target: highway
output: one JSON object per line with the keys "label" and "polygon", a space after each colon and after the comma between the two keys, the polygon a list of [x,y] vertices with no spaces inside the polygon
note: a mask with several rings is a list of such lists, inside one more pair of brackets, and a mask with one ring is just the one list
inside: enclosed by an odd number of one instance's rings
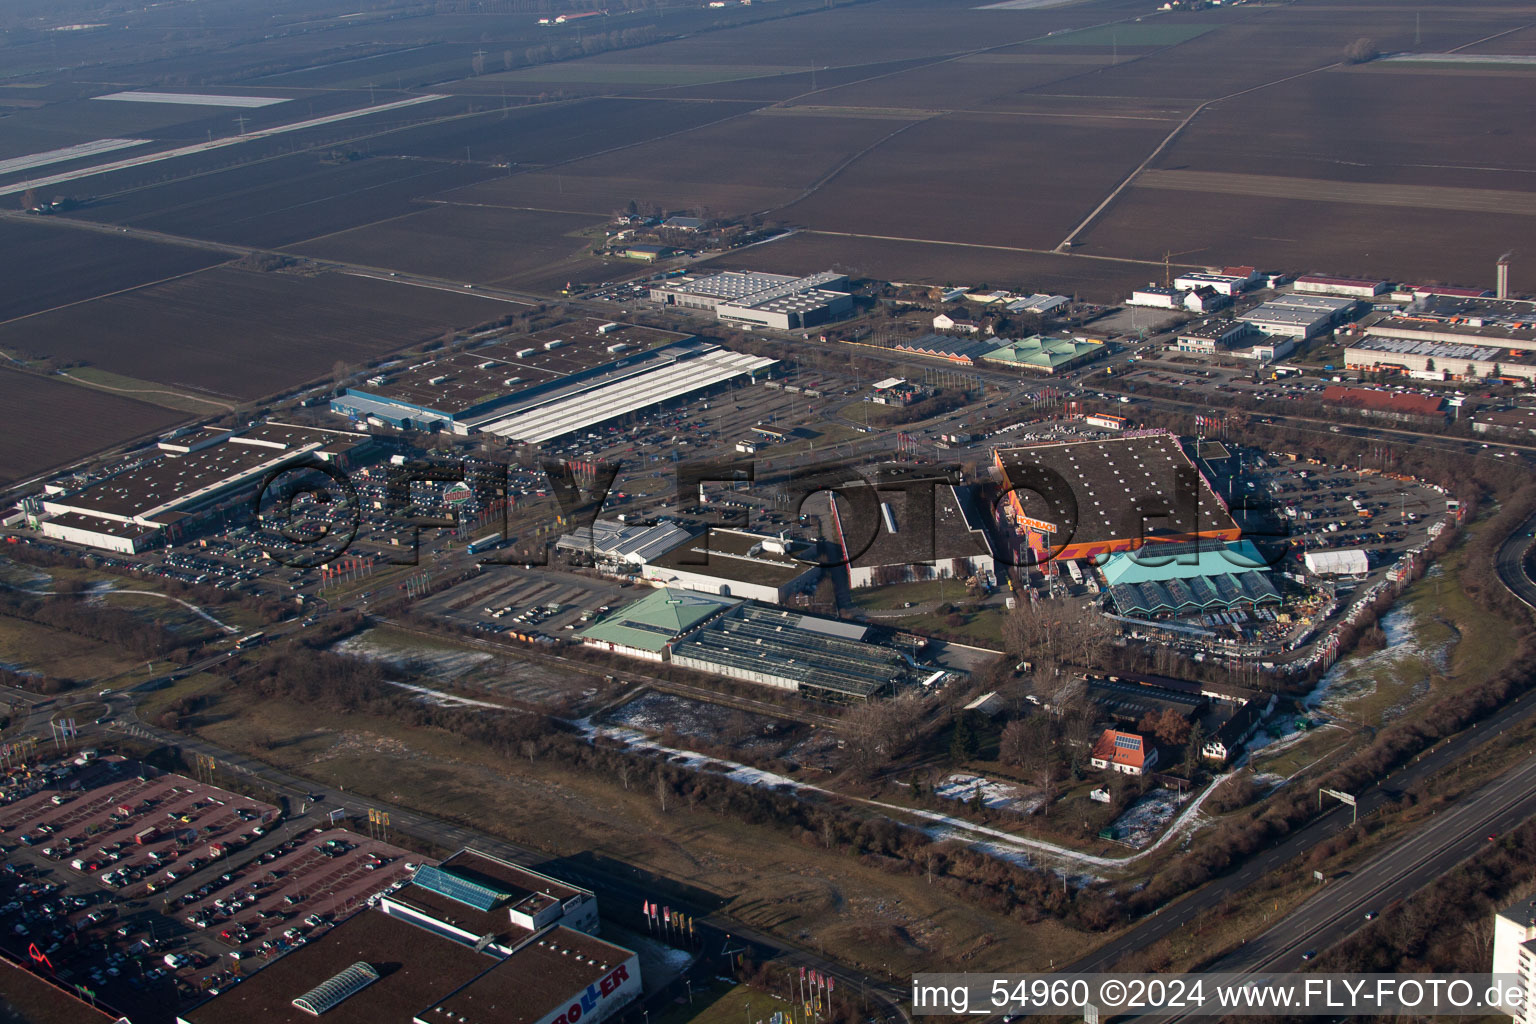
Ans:
{"label": "highway", "polygon": [[[1213,973],[1295,972],[1305,968],[1304,951],[1323,951],[1369,924],[1365,914],[1379,912],[1391,903],[1420,890],[1487,846],[1489,841],[1536,814],[1536,759],[1533,755],[1400,839],[1342,878],[1319,884],[1319,891],[1261,934],[1202,968]],[[1145,1014],[1117,1019],[1167,1024],[1184,1019],[1187,1014]]]}
{"label": "highway", "polygon": [[[1350,827],[1351,814],[1347,806],[1336,804],[1273,847],[1252,856],[1238,868],[1151,915],[1114,940],[1065,969],[1075,974],[1110,970],[1124,955],[1142,948],[1200,917],[1228,898],[1330,836]],[[1503,732],[1536,714],[1536,691],[1529,691],[1474,727],[1467,729],[1415,759],[1411,764],[1356,795],[1362,817],[1377,810],[1420,781],[1433,776]],[[1450,825],[1437,821],[1424,826],[1405,842],[1428,842],[1427,836],[1440,834],[1440,830],[1466,824],[1462,836],[1482,840],[1488,832],[1481,818],[1456,818]],[[1536,765],[1530,774],[1506,772],[1500,779],[1516,778],[1515,789],[1501,789],[1502,794],[1530,792],[1536,799]],[[1393,898],[1409,893],[1416,887],[1402,883],[1389,894]]]}
{"label": "highway", "polygon": [[1525,557],[1536,541],[1536,512],[1515,530],[1501,545],[1496,555],[1496,569],[1501,581],[1520,600],[1531,609],[1536,609],[1536,585],[1525,568]]}

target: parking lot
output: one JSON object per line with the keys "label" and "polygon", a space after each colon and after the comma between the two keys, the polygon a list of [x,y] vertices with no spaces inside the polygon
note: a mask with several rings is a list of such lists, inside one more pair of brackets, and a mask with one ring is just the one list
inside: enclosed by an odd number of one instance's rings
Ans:
{"label": "parking lot", "polygon": [[83,754],[39,760],[7,770],[0,791],[0,843],[6,860],[0,866],[0,943],[22,958],[44,958],[60,981],[88,986],[102,1002],[136,1019],[162,1019],[180,1003],[239,980],[242,970],[304,942],[317,931],[367,904],[369,895],[405,881],[414,864],[405,850],[337,828],[319,827],[311,820],[284,821],[275,806],[174,774],[163,774],[115,754],[96,757]]}

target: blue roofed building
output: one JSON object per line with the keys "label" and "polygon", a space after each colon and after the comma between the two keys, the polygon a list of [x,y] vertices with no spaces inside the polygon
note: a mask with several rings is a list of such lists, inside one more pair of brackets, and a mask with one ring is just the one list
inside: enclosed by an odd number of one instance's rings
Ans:
{"label": "blue roofed building", "polygon": [[1281,595],[1268,574],[1269,563],[1251,541],[1241,540],[1224,544],[1196,543],[1147,545],[1135,551],[1111,554],[1098,565],[1106,590],[1118,614],[1130,617],[1165,617],[1178,618],[1228,612],[1248,612],[1281,603]]}

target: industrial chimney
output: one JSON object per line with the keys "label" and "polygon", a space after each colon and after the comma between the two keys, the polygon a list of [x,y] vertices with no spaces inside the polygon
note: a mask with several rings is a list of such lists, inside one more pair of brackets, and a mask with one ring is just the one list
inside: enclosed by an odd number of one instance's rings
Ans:
{"label": "industrial chimney", "polygon": [[1497,299],[1508,299],[1508,274],[1511,254],[1507,253],[1500,257],[1497,263],[1496,294]]}

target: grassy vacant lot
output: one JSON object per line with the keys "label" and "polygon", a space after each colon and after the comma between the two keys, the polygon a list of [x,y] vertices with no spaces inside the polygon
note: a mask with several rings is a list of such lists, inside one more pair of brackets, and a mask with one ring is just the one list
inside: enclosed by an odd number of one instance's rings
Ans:
{"label": "grassy vacant lot", "polygon": [[693,1002],[675,1006],[657,1015],[653,1024],[742,1024],[745,1020],[750,1022],[767,1021],[775,1012],[790,1011],[795,1007],[793,1001],[779,998],[743,985],[732,985],[715,978],[708,988],[695,988]]}
{"label": "grassy vacant lot", "polygon": [[486,828],[551,855],[622,859],[705,893],[735,917],[799,943],[825,948],[830,955],[898,976],[945,961],[977,970],[1039,966],[1086,949],[1091,939],[1050,921],[1030,925],[954,903],[945,888],[917,878],[889,874],[813,844],[672,801],[663,814],[654,795],[551,762],[498,759],[444,732],[410,728],[389,719],[354,714],[315,715],[312,709],[258,703],[235,691],[224,696],[201,729],[211,740],[253,754],[362,799],[373,794]]}
{"label": "grassy vacant lot", "polygon": [[20,670],[85,681],[102,682],[110,679],[118,686],[148,678],[143,663],[115,647],[73,634],[9,617],[0,617],[0,663]]}

